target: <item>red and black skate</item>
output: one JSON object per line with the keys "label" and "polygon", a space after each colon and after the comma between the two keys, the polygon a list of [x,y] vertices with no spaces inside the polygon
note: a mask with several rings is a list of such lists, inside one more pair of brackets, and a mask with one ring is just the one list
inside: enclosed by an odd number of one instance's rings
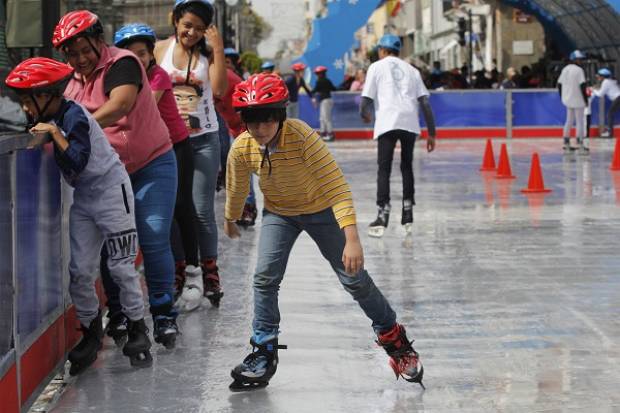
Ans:
{"label": "red and black skate", "polygon": [[224,294],[220,284],[220,279],[216,262],[214,259],[203,260],[201,264],[203,272],[204,295],[214,307],[219,307],[220,301]]}
{"label": "red and black skate", "polygon": [[389,364],[393,369],[397,379],[401,377],[406,381],[420,384],[423,389],[426,389],[422,382],[424,370],[417,353],[412,346],[413,340],[409,341],[406,335],[405,327],[397,323],[392,329],[378,336],[377,344],[383,347],[390,358]]}
{"label": "red and black skate", "polygon": [[257,215],[257,210],[255,204],[246,203],[243,211],[242,216],[236,223],[240,226],[245,227],[254,226]]}

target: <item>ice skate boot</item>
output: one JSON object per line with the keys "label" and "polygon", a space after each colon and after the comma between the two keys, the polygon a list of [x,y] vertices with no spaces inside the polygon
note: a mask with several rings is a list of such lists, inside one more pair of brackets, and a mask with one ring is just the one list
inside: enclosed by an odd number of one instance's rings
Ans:
{"label": "ice skate boot", "polygon": [[383,236],[386,228],[387,228],[389,220],[390,209],[390,205],[388,204],[382,207],[379,207],[378,214],[376,220],[369,225],[368,236],[375,237],[379,238]]}
{"label": "ice skate boot", "polygon": [[219,308],[220,301],[224,294],[220,284],[220,279],[217,265],[215,259],[207,259],[202,262],[204,289],[204,295],[214,307]]}
{"label": "ice skate boot", "polygon": [[403,203],[403,207],[401,217],[401,225],[403,225],[406,234],[410,234],[412,230],[413,222],[413,211],[412,207],[413,203],[409,200],[405,200]]}
{"label": "ice skate boot", "polygon": [[604,130],[604,131],[600,133],[600,137],[603,138],[611,138],[613,137],[610,132],[609,130]]}
{"label": "ice skate boot", "polygon": [[203,279],[203,272],[201,268],[189,264],[185,269],[185,284],[181,295],[176,302],[176,306],[179,311],[184,312],[192,311],[200,307],[202,303],[204,290]]}
{"label": "ice skate boot", "polygon": [[175,264],[175,291],[174,295],[175,301],[181,296],[185,283],[185,277],[186,265],[185,261],[177,261]]}
{"label": "ice skate boot", "polygon": [[118,311],[113,313],[108,312],[107,316],[109,320],[106,329],[106,335],[112,338],[118,347],[122,347],[125,343],[127,339],[127,330],[128,320],[122,311]]}
{"label": "ice skate boot", "polygon": [[243,227],[254,226],[257,215],[257,210],[255,204],[246,203],[244,207],[243,213],[241,218],[235,222],[239,225]]}
{"label": "ice skate boot", "polygon": [[176,323],[177,314],[178,314],[172,305],[172,300],[168,293],[158,293],[150,299],[151,303],[150,311],[151,311],[153,318],[153,334],[155,342],[161,344],[167,349],[172,349],[175,347],[176,337],[179,333],[178,327]]}
{"label": "ice skate boot", "polygon": [[580,155],[589,155],[590,151],[589,149],[589,145],[587,144],[586,139],[579,138],[578,140],[579,152]]}
{"label": "ice skate boot", "polygon": [[97,353],[102,347],[103,332],[101,314],[98,312],[97,318],[93,319],[88,327],[81,325],[80,328],[83,334],[81,341],[68,353],[68,360],[72,363],[69,372],[72,376],[79,374],[94,362],[97,358]]}
{"label": "ice skate boot", "polygon": [[326,133],[326,134],[322,136],[323,141],[328,142],[332,142],[336,139],[335,138],[333,133]]}
{"label": "ice skate boot", "polygon": [[130,358],[130,364],[134,367],[150,367],[152,364],[152,357],[150,351],[151,343],[148,337],[148,329],[146,326],[144,319],[133,321],[129,320],[128,327],[128,340],[123,349],[123,354]]}
{"label": "ice skate boot", "polygon": [[254,337],[249,341],[254,350],[238,365],[231,371],[231,377],[235,380],[229,385],[230,390],[235,392],[253,390],[268,386],[270,378],[276,373],[278,362],[278,349],[287,349],[287,345],[279,345],[277,337],[268,340],[259,345]]}
{"label": "ice skate boot", "polygon": [[412,347],[413,340],[411,341],[407,338],[405,329],[401,324],[396,324],[391,330],[378,336],[377,344],[383,347],[390,358],[389,364],[394,371],[397,379],[401,377],[407,381],[420,384],[423,389],[425,388],[422,382],[424,370],[418,354]]}
{"label": "ice skate boot", "polygon": [[576,150],[579,148],[571,146],[569,138],[564,138],[563,148],[564,154],[570,154]]}

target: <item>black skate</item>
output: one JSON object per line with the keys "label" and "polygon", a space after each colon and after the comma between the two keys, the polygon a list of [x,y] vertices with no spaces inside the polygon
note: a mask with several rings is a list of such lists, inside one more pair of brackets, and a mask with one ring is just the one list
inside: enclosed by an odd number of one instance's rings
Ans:
{"label": "black skate", "polygon": [[83,334],[82,340],[78,343],[76,347],[69,352],[68,359],[71,363],[69,373],[73,376],[79,374],[94,362],[97,358],[97,353],[102,347],[103,332],[101,314],[98,313],[97,317],[91,321],[89,328],[82,325],[79,327]]}
{"label": "black skate", "polygon": [[413,222],[413,211],[411,206],[407,207],[403,207],[402,211],[401,220],[401,224],[404,227],[406,234],[410,234],[412,230]]}
{"label": "black skate", "polygon": [[571,146],[570,141],[570,139],[564,139],[563,148],[564,154],[570,154],[578,149],[578,147],[575,147]]}
{"label": "black skate", "polygon": [[412,347],[413,340],[411,341],[407,338],[405,329],[401,324],[396,324],[391,330],[378,336],[377,344],[383,347],[390,358],[389,364],[394,371],[397,379],[401,377],[406,381],[420,384],[423,389],[426,389],[422,382],[424,371],[417,352]]}
{"label": "black skate", "polygon": [[154,324],[154,334],[153,332],[155,342],[163,345],[167,349],[173,349],[176,344],[176,337],[179,332],[178,327],[176,323],[175,317],[167,316],[163,315],[153,316]]}
{"label": "black skate", "polygon": [[134,367],[150,367],[152,364],[152,357],[150,351],[151,343],[148,337],[148,330],[143,319],[135,321],[129,321],[128,326],[128,340],[122,350],[124,355],[130,358],[130,364]]}
{"label": "black skate", "polygon": [[270,378],[276,373],[278,361],[278,349],[287,349],[287,345],[278,345],[278,339],[274,338],[258,345],[253,338],[249,341],[254,350],[245,358],[243,362],[235,367],[231,372],[231,376],[234,380],[229,387],[231,391],[235,392],[255,390],[266,387],[269,383]]}
{"label": "black skate", "polygon": [[389,204],[379,208],[378,213],[376,220],[369,225],[368,236],[379,238],[383,236],[389,222],[390,206]]}
{"label": "black skate", "polygon": [[255,221],[257,216],[257,210],[255,204],[246,203],[243,211],[241,219],[236,221],[237,225],[244,227],[253,226],[255,225]]}
{"label": "black skate", "polygon": [[209,300],[212,306],[219,308],[220,302],[224,294],[220,282],[219,269],[217,266],[216,261],[212,259],[208,259],[203,261],[201,265],[203,272],[204,296]]}
{"label": "black skate", "polygon": [[113,339],[115,343],[118,347],[122,347],[126,343],[127,339],[127,330],[128,320],[126,316],[120,311],[113,313],[108,313],[107,317],[109,320],[106,329],[106,334]]}

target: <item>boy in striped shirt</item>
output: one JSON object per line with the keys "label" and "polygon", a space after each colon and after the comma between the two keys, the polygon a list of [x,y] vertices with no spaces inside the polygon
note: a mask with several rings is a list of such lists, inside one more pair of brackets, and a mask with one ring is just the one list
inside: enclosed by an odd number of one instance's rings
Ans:
{"label": "boy in striped shirt", "polygon": [[241,235],[235,222],[241,215],[249,187],[250,174],[257,174],[265,202],[258,248],[258,261],[254,276],[254,314],[252,344],[254,351],[230,372],[234,380],[230,387],[234,391],[249,390],[266,386],[276,371],[278,360],[278,349],[287,348],[278,344],[279,322],[278,293],[291,249],[301,231],[306,231],[316,242],[322,254],[329,262],[346,290],[350,293],[370,319],[380,344],[390,356],[390,364],[398,377],[422,384],[423,370],[417,353],[406,336],[405,328],[396,322],[396,315],[363,267],[363,252],[358,235],[351,191],[340,169],[317,132],[298,119],[286,119],[287,88],[283,80],[272,74],[263,73],[252,76],[235,87],[233,102],[247,128],[234,142],[228,157],[224,232],[233,239]]}

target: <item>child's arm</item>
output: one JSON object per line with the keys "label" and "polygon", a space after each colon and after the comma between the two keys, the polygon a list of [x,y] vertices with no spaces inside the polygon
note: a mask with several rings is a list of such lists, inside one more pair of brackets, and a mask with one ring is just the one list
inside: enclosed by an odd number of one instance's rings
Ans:
{"label": "child's arm", "polygon": [[67,133],[68,139],[63,134],[60,129],[56,125],[48,123],[39,123],[29,130],[32,134],[49,133],[59,151],[64,164],[60,166],[64,169],[69,168],[73,174],[79,174],[87,165],[90,154],[90,149],[89,130],[88,123],[78,120],[69,126]]}
{"label": "child's arm", "polygon": [[343,228],[346,240],[343,252],[342,261],[345,267],[345,271],[352,276],[356,275],[359,271],[363,269],[364,261],[363,251],[359,237],[356,224],[350,225]]}
{"label": "child's arm", "polygon": [[230,151],[227,159],[225,215],[224,230],[227,236],[234,239],[240,235],[237,227],[235,221],[241,217],[244,205],[250,190],[250,172],[240,153],[235,144],[240,141],[235,141]]}

